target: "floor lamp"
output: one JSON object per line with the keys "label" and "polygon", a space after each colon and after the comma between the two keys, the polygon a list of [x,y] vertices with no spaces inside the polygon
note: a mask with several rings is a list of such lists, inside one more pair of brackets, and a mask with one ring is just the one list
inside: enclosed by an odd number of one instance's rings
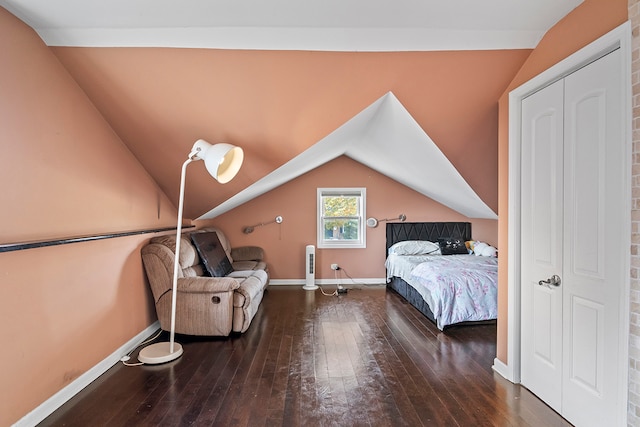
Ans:
{"label": "floor lamp", "polygon": [[182,346],[175,342],[175,326],[177,283],[179,267],[179,258],[180,250],[186,169],[189,163],[199,160],[204,160],[205,166],[210,175],[223,185],[235,177],[243,162],[243,152],[241,148],[229,144],[221,143],[213,145],[199,138],[195,143],[187,159],[182,166],[178,213],[173,276],[170,338],[169,342],[161,342],[149,345],[141,350],[138,356],[139,361],[146,364],[156,364],[168,362],[176,359],[183,354]]}

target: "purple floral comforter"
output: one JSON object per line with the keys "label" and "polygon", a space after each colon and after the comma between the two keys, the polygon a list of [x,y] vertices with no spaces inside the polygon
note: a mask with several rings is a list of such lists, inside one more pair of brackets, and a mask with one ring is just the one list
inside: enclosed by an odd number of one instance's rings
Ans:
{"label": "purple floral comforter", "polygon": [[429,305],[437,322],[438,328],[442,330],[446,325],[467,321],[491,320],[497,318],[497,258],[469,255],[450,255],[448,256],[434,256],[419,264],[412,270],[409,282],[423,297]]}

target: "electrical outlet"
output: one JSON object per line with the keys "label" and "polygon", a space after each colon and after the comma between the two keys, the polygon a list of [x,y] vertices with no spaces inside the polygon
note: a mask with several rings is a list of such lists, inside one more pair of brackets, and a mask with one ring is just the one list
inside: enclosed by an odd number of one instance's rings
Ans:
{"label": "electrical outlet", "polygon": [[339,270],[340,268],[338,264],[334,263],[335,264],[331,264],[331,269],[334,270]]}

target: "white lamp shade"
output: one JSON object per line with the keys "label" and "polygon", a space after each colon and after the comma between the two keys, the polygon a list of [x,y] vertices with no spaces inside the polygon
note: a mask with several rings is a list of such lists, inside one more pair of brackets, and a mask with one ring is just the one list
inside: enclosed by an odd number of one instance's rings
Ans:
{"label": "white lamp shade", "polygon": [[194,149],[201,148],[195,157],[204,160],[206,168],[212,177],[222,184],[226,183],[232,180],[240,169],[244,157],[243,150],[239,147],[224,143],[212,145],[200,138],[193,146]]}

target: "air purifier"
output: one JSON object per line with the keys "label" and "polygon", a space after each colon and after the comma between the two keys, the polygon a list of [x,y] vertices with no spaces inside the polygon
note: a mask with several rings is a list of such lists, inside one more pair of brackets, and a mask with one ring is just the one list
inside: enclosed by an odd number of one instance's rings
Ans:
{"label": "air purifier", "polygon": [[305,262],[305,271],[306,273],[305,284],[302,289],[309,290],[315,290],[319,288],[315,283],[315,245],[306,245]]}

